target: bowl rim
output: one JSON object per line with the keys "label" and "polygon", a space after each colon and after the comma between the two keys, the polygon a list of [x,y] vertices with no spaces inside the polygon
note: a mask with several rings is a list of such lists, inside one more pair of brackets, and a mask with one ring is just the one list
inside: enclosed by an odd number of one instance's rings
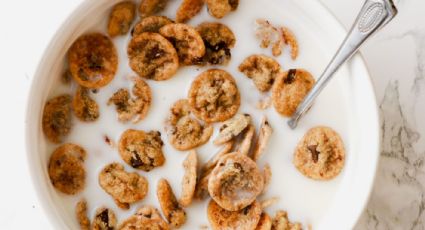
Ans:
{"label": "bowl rim", "polygon": [[[44,180],[42,177],[38,176],[39,172],[34,162],[38,160],[37,156],[38,152],[31,146],[37,146],[37,142],[30,131],[33,120],[32,118],[35,104],[31,102],[33,97],[37,95],[40,90],[41,84],[37,81],[42,73],[48,57],[52,55],[52,49],[60,38],[62,33],[66,30],[65,28],[92,3],[90,0],[82,0],[74,8],[69,11],[70,13],[66,15],[54,34],[45,48],[39,61],[35,72],[32,79],[27,101],[25,120],[25,139],[27,163],[29,168],[32,184],[36,192],[36,196],[43,211],[54,228],[62,228],[67,225],[57,212],[53,212],[56,206],[51,203],[46,192],[48,188],[42,185]],[[349,62],[357,62],[363,70],[366,76],[367,83],[370,87],[370,92],[373,96],[374,111],[370,111],[377,126],[373,129],[377,131],[373,143],[376,143],[375,149],[376,151],[375,157],[371,158],[371,166],[369,167],[370,177],[363,183],[365,186],[363,190],[365,196],[355,208],[351,221],[348,225],[349,229],[353,228],[359,219],[370,198],[377,172],[381,147],[382,131],[379,126],[381,122],[375,90],[368,67],[362,55],[358,52]],[[335,15],[320,1],[308,1],[312,8],[316,8],[315,10],[320,11],[326,15],[328,21],[332,22],[332,26],[335,27],[335,33],[342,37],[348,32]]]}

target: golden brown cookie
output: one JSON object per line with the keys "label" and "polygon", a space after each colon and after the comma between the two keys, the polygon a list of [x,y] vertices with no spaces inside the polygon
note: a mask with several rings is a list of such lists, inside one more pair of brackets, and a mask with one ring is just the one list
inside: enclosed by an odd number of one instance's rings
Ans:
{"label": "golden brown cookie", "polygon": [[129,65],[140,77],[157,81],[167,80],[175,74],[179,66],[177,53],[172,43],[158,33],[145,32],[133,37],[129,43],[127,51],[129,59]]}
{"label": "golden brown cookie", "polygon": [[150,16],[145,18],[144,18],[139,22],[135,25],[134,29],[132,32],[132,36],[136,36],[142,33],[146,32],[159,33],[159,29],[165,25],[173,23],[174,22],[170,19],[164,16]]}
{"label": "golden brown cookie", "polygon": [[142,0],[139,6],[139,12],[141,16],[141,17],[145,17],[153,15],[160,12],[165,9],[169,1],[170,0]]}
{"label": "golden brown cookie", "polygon": [[212,198],[224,209],[231,211],[238,211],[250,205],[263,190],[264,180],[262,175],[255,162],[251,160],[248,156],[236,152],[227,154],[221,158],[212,172],[208,184],[208,190]]}
{"label": "golden brown cookie", "polygon": [[111,40],[106,36],[100,33],[92,33],[80,36],[72,45],[68,52],[68,62],[70,71],[75,81],[80,85],[87,88],[100,88],[107,85],[114,78],[118,65],[118,61],[117,52]]}
{"label": "golden brown cookie", "polygon": [[272,230],[301,230],[302,228],[301,224],[299,223],[291,223],[288,218],[287,212],[285,211],[277,211],[275,217],[273,218],[272,225]]}
{"label": "golden brown cookie", "polygon": [[171,24],[168,24],[159,29],[160,34],[170,40],[173,44],[177,51],[180,63],[187,65],[191,65],[204,56],[205,52],[205,46],[203,40],[199,34],[194,28],[189,25],[180,23],[175,23]]}
{"label": "golden brown cookie", "polygon": [[301,69],[290,69],[290,70],[281,74],[277,77],[275,82],[272,88],[272,96],[273,104],[277,112],[284,116],[290,117],[296,110],[298,106],[314,85],[315,80],[310,73],[305,70]]}
{"label": "golden brown cookie", "polygon": [[214,65],[227,65],[231,58],[231,53],[230,49],[234,47],[236,40],[235,36],[230,28],[223,24],[219,23],[204,22],[196,27],[197,30],[204,42],[206,50],[205,54],[200,64],[206,64],[208,63]]}
{"label": "golden brown cookie", "polygon": [[253,153],[251,158],[255,161],[259,160],[264,153],[265,151],[271,136],[273,132],[273,130],[271,126],[266,117],[263,117],[260,127],[260,131],[254,147]]}
{"label": "golden brown cookie", "polygon": [[164,215],[168,221],[173,227],[178,228],[182,226],[186,221],[186,212],[182,208],[178,202],[172,190],[172,189],[167,180],[163,179],[160,179],[157,186],[157,195],[162,211]]}
{"label": "golden brown cookie", "polygon": [[206,0],[207,8],[208,6],[208,11],[213,17],[218,18],[222,18],[229,13],[236,10],[239,4],[239,0]]}
{"label": "golden brown cookie", "polygon": [[99,183],[103,190],[110,195],[117,201],[124,204],[131,204],[143,199],[146,195],[148,191],[148,181],[142,176],[136,173],[132,173],[126,172],[121,164],[117,163],[112,163],[105,166],[99,175]]}
{"label": "golden brown cookie", "polygon": [[255,230],[270,230],[272,226],[272,220],[270,216],[266,213],[263,212],[261,215],[259,222]]}
{"label": "golden brown cookie", "polygon": [[177,11],[176,17],[176,21],[180,23],[184,23],[186,22],[198,14],[201,10],[204,4],[204,0],[183,0]]}
{"label": "golden brown cookie", "polygon": [[187,100],[181,100],[177,101],[173,106],[168,120],[167,131],[171,145],[175,148],[179,150],[183,151],[195,148],[204,144],[208,141],[211,136],[213,132],[213,127],[207,124],[203,124],[198,120],[191,114],[190,106]]}
{"label": "golden brown cookie", "polygon": [[229,141],[237,136],[247,127],[248,127],[251,121],[251,116],[248,114],[236,114],[234,117],[226,121],[221,125],[219,134],[214,141],[214,144],[219,145],[223,144]]}
{"label": "golden brown cookie", "polygon": [[310,178],[318,180],[329,180],[337,176],[341,171],[344,165],[345,157],[345,151],[344,144],[339,134],[330,128],[329,127],[319,126],[320,127],[315,127],[309,130],[298,144],[294,154],[294,158],[293,162],[296,167],[301,173]]}
{"label": "golden brown cookie", "polygon": [[146,132],[139,130],[127,129],[121,136],[119,143],[119,152],[122,159],[128,164],[134,168],[139,169],[146,171],[150,171],[156,167],[162,166],[165,162],[165,158],[162,149],[163,143],[161,139],[161,135],[159,131],[154,131]]}
{"label": "golden brown cookie", "polygon": [[65,94],[57,97],[53,98],[46,102],[43,112],[42,124],[42,128],[44,133],[48,140],[54,143],[58,143],[62,142],[63,138],[68,135],[71,129],[72,124],[71,123],[71,103],[72,99],[70,95]]}
{"label": "golden brown cookie", "polygon": [[128,32],[133,21],[135,17],[136,6],[134,2],[130,1],[124,1],[114,5],[109,17],[108,28],[108,32],[109,36],[113,37],[119,35],[124,35]]}
{"label": "golden brown cookie", "polygon": [[90,221],[87,215],[87,203],[85,199],[83,199],[79,201],[76,206],[76,210],[75,213],[81,230],[90,230]]}
{"label": "golden brown cookie", "polygon": [[131,120],[134,124],[142,120],[146,117],[151,105],[152,101],[152,94],[151,90],[149,86],[146,82],[141,79],[134,79],[135,84],[132,90],[134,97],[131,96],[127,89],[122,88],[117,91],[113,95],[109,100],[107,104],[109,105],[114,104],[118,115],[118,120],[122,122],[127,122]]}
{"label": "golden brown cookie", "polygon": [[239,66],[239,70],[247,76],[247,77],[252,79],[255,85],[260,92],[265,92],[270,90],[275,80],[279,74],[281,70],[280,64],[272,58],[264,55],[251,55],[244,60]]}
{"label": "golden brown cookie", "polygon": [[196,151],[191,151],[186,158],[183,163],[183,167],[185,171],[185,173],[182,182],[182,194],[180,199],[179,202],[183,207],[187,207],[192,201],[194,195],[197,179],[197,172],[198,160]]}
{"label": "golden brown cookie", "polygon": [[85,186],[86,176],[86,171],[84,167],[84,162],[86,158],[86,151],[81,147],[74,144],[68,143],[62,145],[55,149],[50,158],[48,166],[48,171],[51,182],[56,189],[66,194],[71,195],[77,194],[83,190]]}
{"label": "golden brown cookie", "polygon": [[99,117],[99,107],[96,101],[90,97],[90,93],[88,89],[80,86],[77,90],[72,102],[72,105],[75,116],[80,120],[85,122],[89,122],[96,121]]}
{"label": "golden brown cookie", "polygon": [[92,228],[92,230],[108,230],[115,229],[117,222],[116,216],[112,210],[104,207],[103,207],[96,210],[96,213],[93,219]]}
{"label": "golden brown cookie", "polygon": [[213,200],[211,200],[208,206],[207,211],[207,216],[213,230],[233,229],[254,230],[259,222],[262,210],[260,205],[257,201],[253,201],[252,204],[238,211],[230,211],[226,210],[221,207]]}
{"label": "golden brown cookie", "polygon": [[241,100],[239,91],[235,81],[229,73],[223,70],[217,69],[210,69],[200,74],[192,83],[188,96],[192,111],[198,118],[208,123],[219,122],[225,121],[234,116],[237,112],[240,106]]}

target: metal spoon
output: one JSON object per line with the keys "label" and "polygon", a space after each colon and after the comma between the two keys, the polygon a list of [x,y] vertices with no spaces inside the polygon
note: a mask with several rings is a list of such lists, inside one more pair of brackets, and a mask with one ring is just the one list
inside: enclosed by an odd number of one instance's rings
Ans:
{"label": "metal spoon", "polygon": [[300,119],[310,108],[316,98],[328,83],[338,69],[349,59],[355,54],[360,47],[370,36],[383,27],[397,15],[397,9],[394,4],[393,0],[366,0],[355,22],[338,51],[333,58],[321,76],[308,94],[297,108],[296,112],[293,115],[288,122],[288,125],[293,129],[295,129]]}

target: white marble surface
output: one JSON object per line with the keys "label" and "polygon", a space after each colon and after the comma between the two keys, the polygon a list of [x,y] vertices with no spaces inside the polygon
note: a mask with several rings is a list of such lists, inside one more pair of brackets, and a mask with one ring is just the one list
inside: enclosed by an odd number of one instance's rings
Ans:
{"label": "white marble surface", "polygon": [[[383,135],[381,157],[376,181],[370,201],[356,228],[357,229],[425,229],[425,168],[424,164],[425,156],[425,66],[425,0],[402,0],[398,17],[379,34],[370,41],[361,51],[368,64],[374,82],[381,113]],[[51,229],[36,199],[27,171],[23,137],[25,103],[31,77],[44,48],[63,19],[81,0],[69,0],[65,1],[41,0],[36,1],[22,0],[20,1],[0,1],[0,77],[1,81],[0,98],[1,111],[0,128],[1,163],[0,172],[0,229]],[[321,0],[339,19],[348,28],[362,4],[363,0]]]}

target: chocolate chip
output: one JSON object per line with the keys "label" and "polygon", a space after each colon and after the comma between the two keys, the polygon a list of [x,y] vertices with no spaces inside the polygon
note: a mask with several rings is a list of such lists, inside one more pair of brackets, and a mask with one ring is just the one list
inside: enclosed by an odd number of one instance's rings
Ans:
{"label": "chocolate chip", "polygon": [[295,81],[296,73],[296,69],[290,69],[288,72],[288,74],[284,81],[285,84],[291,84]]}
{"label": "chocolate chip", "polygon": [[307,149],[311,152],[313,161],[315,163],[319,162],[318,161],[318,159],[320,152],[316,150],[317,146],[318,145],[310,145],[306,147],[308,148]]}

